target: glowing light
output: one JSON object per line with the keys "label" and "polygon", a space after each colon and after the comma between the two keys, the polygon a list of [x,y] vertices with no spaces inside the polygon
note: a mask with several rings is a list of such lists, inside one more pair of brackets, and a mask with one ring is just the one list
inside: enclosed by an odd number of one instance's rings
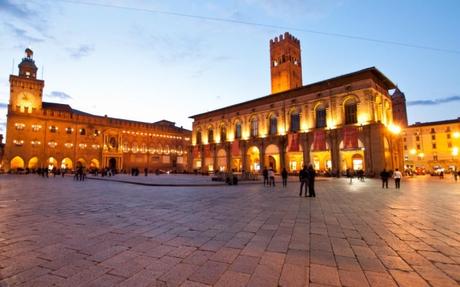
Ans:
{"label": "glowing light", "polygon": [[452,155],[455,156],[457,156],[459,152],[459,148],[457,147],[453,147],[452,151]]}
{"label": "glowing light", "polygon": [[335,121],[332,119],[330,119],[327,125],[327,128],[330,129],[335,129],[336,127]]}
{"label": "glowing light", "polygon": [[388,126],[389,131],[393,133],[394,134],[400,134],[401,130],[402,129],[398,126],[392,124]]}
{"label": "glowing light", "polygon": [[362,125],[366,124],[369,120],[369,118],[368,114],[362,113],[364,114],[360,114],[358,117],[358,124]]}
{"label": "glowing light", "polygon": [[410,154],[415,155],[417,153],[416,149],[411,149],[410,152]]}
{"label": "glowing light", "polygon": [[425,156],[424,153],[420,153],[417,155],[421,158],[423,158]]}
{"label": "glowing light", "polygon": [[454,138],[460,138],[460,132],[454,132],[453,135]]}

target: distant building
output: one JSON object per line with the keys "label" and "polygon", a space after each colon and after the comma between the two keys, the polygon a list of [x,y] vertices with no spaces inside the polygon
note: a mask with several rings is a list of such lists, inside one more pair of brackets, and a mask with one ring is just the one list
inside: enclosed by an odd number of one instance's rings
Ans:
{"label": "distant building", "polygon": [[33,53],[30,49],[26,49],[26,56],[19,65],[19,75],[10,75],[10,99],[8,109],[6,144],[3,160],[3,166],[6,170],[26,169],[35,169],[41,167],[73,169],[79,165],[89,168],[110,168],[118,170],[127,170],[134,168],[154,170],[159,169],[182,171],[186,168],[188,147],[190,143],[191,131],[175,126],[174,122],[164,120],[154,123],[141,122],[94,115],[74,109],[65,104],[42,102],[44,81],[36,78],[37,68],[33,59]]}
{"label": "distant building", "polygon": [[438,169],[455,170],[460,167],[460,156],[459,152],[460,146],[460,118],[455,119],[431,122],[418,122],[407,127],[402,134],[403,140],[404,162],[405,167],[412,170],[421,169],[428,171],[433,171]]}
{"label": "distant building", "polygon": [[[363,169],[370,175],[379,173],[383,168],[392,169],[404,167],[398,127],[394,125],[394,103],[389,91],[396,88],[393,82],[377,69],[373,67],[307,85],[302,85],[302,67],[299,40],[287,33],[270,41],[271,95],[192,116],[193,124],[192,146],[190,150],[189,165],[192,169],[205,172],[215,170],[258,171],[265,167],[271,167],[278,172],[284,167],[291,172],[298,172],[304,164],[312,163],[318,171],[336,174],[351,169],[357,170]],[[398,98],[398,112],[404,124],[405,102]]]}

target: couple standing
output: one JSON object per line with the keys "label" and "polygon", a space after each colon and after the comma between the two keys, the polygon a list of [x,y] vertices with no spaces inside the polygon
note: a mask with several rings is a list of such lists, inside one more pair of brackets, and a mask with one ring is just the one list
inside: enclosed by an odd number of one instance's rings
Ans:
{"label": "couple standing", "polygon": [[[305,197],[316,197],[315,191],[314,189],[314,185],[316,173],[311,163],[308,167],[308,169],[305,165],[299,174],[299,179],[301,183],[299,196],[302,196],[302,190],[305,185]],[[307,195],[307,188],[308,186],[308,191],[309,195]]]}

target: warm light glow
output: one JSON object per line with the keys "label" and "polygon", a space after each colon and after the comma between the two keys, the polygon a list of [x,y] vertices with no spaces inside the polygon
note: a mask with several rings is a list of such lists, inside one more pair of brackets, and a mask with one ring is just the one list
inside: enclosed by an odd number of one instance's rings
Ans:
{"label": "warm light glow", "polygon": [[416,153],[416,149],[411,149],[410,152],[410,154],[415,155]]}
{"label": "warm light glow", "polygon": [[460,138],[460,132],[454,132],[453,135],[454,138]]}
{"label": "warm light glow", "polygon": [[453,147],[452,151],[452,155],[455,156],[457,156],[459,152],[459,148],[457,147]]}
{"label": "warm light glow", "polygon": [[281,135],[285,135],[285,128],[280,125],[278,127],[278,134]]}
{"label": "warm light glow", "polygon": [[331,118],[328,122],[327,127],[329,129],[335,129],[336,127],[335,121],[332,119]]}
{"label": "warm light glow", "polygon": [[388,126],[388,128],[390,131],[391,132],[394,134],[400,134],[401,130],[402,129],[398,126],[392,124]]}
{"label": "warm light glow", "polygon": [[420,153],[417,155],[421,158],[423,158],[425,156],[424,153]]}
{"label": "warm light glow", "polygon": [[363,113],[359,115],[358,118],[358,124],[362,125],[366,124],[369,120],[369,118],[368,114],[364,113]]}

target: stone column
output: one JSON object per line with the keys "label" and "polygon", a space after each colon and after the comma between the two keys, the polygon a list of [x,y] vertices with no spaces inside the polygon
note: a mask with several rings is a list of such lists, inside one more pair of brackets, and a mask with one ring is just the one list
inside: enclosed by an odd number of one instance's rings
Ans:
{"label": "stone column", "polygon": [[279,147],[280,149],[280,169],[287,168],[286,165],[286,137],[288,136],[281,136],[280,141]]}
{"label": "stone column", "polygon": [[228,143],[228,141],[225,145],[226,155],[226,166],[227,171],[231,171],[232,166],[231,168],[232,156],[232,143]]}
{"label": "stone column", "polygon": [[217,144],[211,144],[210,147],[213,159],[213,170],[216,171],[218,167],[217,156]]}
{"label": "stone column", "polygon": [[340,163],[340,158],[339,143],[337,140],[337,129],[329,131],[328,137],[330,146],[331,154],[332,169],[333,173],[334,171],[338,173],[339,175],[341,170]]}
{"label": "stone column", "polygon": [[259,148],[260,165],[260,170],[264,170],[263,169],[265,166],[265,141],[266,140],[262,139],[261,143],[258,148]]}
{"label": "stone column", "polygon": [[240,140],[240,149],[242,161],[242,170],[247,171],[247,156],[246,152],[247,142],[246,140]]}
{"label": "stone column", "polygon": [[199,150],[200,150],[201,158],[201,171],[202,173],[206,172],[205,167],[205,159],[204,146],[202,145],[200,145]]}
{"label": "stone column", "polygon": [[303,152],[303,159],[304,165],[308,165],[311,161],[310,156],[310,151],[312,139],[311,140],[312,135],[311,131],[310,133],[307,133],[301,134],[301,140]]}

